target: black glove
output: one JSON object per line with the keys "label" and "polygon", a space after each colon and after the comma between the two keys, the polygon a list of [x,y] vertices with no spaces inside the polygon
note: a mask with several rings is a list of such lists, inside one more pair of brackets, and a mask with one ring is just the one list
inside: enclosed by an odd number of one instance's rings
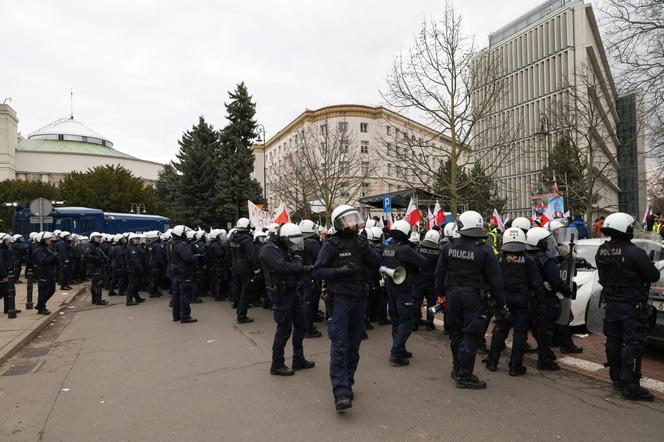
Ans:
{"label": "black glove", "polygon": [[337,269],[337,272],[336,272],[338,276],[350,276],[356,273],[358,270],[357,266],[351,263],[352,264],[347,264]]}
{"label": "black glove", "polygon": [[311,265],[308,265],[304,266],[304,271],[307,273],[311,272],[313,270],[313,266]]}

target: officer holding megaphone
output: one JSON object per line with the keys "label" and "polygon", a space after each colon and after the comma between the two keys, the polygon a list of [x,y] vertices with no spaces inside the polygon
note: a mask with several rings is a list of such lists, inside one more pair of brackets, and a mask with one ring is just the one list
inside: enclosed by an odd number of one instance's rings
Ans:
{"label": "officer holding megaphone", "polygon": [[414,305],[412,292],[414,277],[421,267],[427,266],[427,259],[418,253],[408,241],[411,231],[411,225],[406,220],[399,220],[394,223],[390,231],[392,238],[391,243],[385,247],[382,256],[382,265],[379,271],[385,275],[389,302],[388,309],[392,324],[392,330],[393,342],[389,360],[392,366],[405,366],[409,364],[409,358],[413,355],[405,349],[406,342],[413,329]]}

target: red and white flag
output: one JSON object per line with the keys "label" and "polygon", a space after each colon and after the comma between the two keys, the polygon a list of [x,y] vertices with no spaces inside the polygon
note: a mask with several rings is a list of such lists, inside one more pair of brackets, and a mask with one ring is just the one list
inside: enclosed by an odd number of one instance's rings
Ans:
{"label": "red and white flag", "polygon": [[411,198],[404,218],[413,226],[417,225],[422,218],[420,213],[417,207],[414,203],[412,198]]}
{"label": "red and white flag", "polygon": [[445,215],[443,211],[441,206],[437,200],[434,207],[434,213],[433,213],[435,221],[435,225],[439,226],[443,223],[445,219]]}
{"label": "red and white flag", "polygon": [[549,222],[549,218],[544,214],[542,214],[539,218],[539,222],[542,227],[543,227]]}
{"label": "red and white flag", "polygon": [[427,209],[427,221],[426,228],[427,230],[431,230],[435,224],[435,220],[434,216],[431,211],[429,207]]}
{"label": "red and white flag", "polygon": [[652,214],[652,209],[651,207],[647,207],[644,213],[642,221],[642,224],[646,224],[647,220],[647,217]]}
{"label": "red and white flag", "polygon": [[495,226],[496,225],[497,226],[499,230],[503,231],[505,230],[505,226],[501,217],[496,208],[494,208],[492,216],[492,220]]}
{"label": "red and white flag", "polygon": [[393,223],[393,219],[391,211],[386,214],[386,225],[388,229],[391,229]]}
{"label": "red and white flag", "polygon": [[283,201],[275,211],[274,214],[274,223],[279,224],[284,224],[290,222],[290,218],[285,205]]}

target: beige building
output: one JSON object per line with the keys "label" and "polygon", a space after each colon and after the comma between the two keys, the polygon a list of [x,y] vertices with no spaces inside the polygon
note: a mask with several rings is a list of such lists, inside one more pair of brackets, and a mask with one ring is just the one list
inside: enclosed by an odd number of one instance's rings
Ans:
{"label": "beige building", "polygon": [[74,171],[84,171],[95,166],[106,165],[121,165],[148,183],[155,183],[162,168],[164,164],[140,159],[116,150],[112,142],[75,119],[71,116],[60,119],[23,137],[17,131],[18,119],[15,111],[8,104],[0,104],[0,180],[12,179],[33,180],[54,183],[60,182],[66,173]]}
{"label": "beige building", "polygon": [[[431,144],[431,152],[435,151],[436,144],[447,143],[447,138],[428,127],[383,107],[376,107],[361,105],[335,105],[313,110],[306,110],[263,144],[253,145],[255,159],[253,176],[264,188],[271,207],[277,206],[282,198],[270,185],[275,182],[275,175],[286,169],[281,166],[287,157],[299,144],[297,138],[304,127],[312,128],[322,136],[334,130],[347,132],[350,142],[348,159],[360,165],[354,169],[367,178],[353,181],[360,188],[349,189],[344,193],[352,198],[346,202],[343,195],[334,203],[358,205],[358,198],[374,195],[384,194],[414,188],[421,188],[423,177],[396,161],[393,149],[398,148],[406,137],[415,140],[417,145]],[[427,155],[423,153],[421,157],[423,162],[429,163],[427,169],[438,170],[441,161],[435,154]],[[293,201],[284,201],[289,207],[294,207]],[[316,201],[311,201],[313,207],[317,206]]]}
{"label": "beige building", "polygon": [[[616,87],[600,36],[592,7],[581,0],[551,0],[537,7],[491,34],[488,46],[480,57],[494,57],[501,62],[501,78],[507,82],[508,92],[490,117],[479,121],[480,128],[490,126],[489,118],[506,119],[516,137],[516,147],[507,158],[502,158],[500,151],[495,152],[493,160],[504,162],[497,175],[500,191],[507,199],[507,213],[512,217],[532,214],[530,196],[537,191],[542,181],[540,171],[548,161],[547,152],[564,136],[572,137],[578,145],[583,145],[584,141],[578,130],[571,129],[562,109],[584,108],[578,104],[582,99],[593,105],[598,118],[594,126],[592,163],[599,173],[595,190],[600,197],[596,204],[596,211],[604,213],[617,210],[619,203],[618,171],[620,166],[617,161],[619,142],[617,135]],[[586,83],[590,77],[593,84],[591,88]],[[564,177],[557,177],[559,186]]]}

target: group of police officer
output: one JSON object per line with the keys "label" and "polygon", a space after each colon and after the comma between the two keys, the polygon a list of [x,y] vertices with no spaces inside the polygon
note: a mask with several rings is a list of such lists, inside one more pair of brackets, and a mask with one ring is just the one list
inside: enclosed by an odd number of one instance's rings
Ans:
{"label": "group of police officer", "polygon": [[[524,356],[529,349],[526,338],[531,331],[537,343],[537,369],[559,370],[551,345],[557,333],[563,352],[579,352],[566,325],[558,333],[555,326],[561,312],[560,299],[573,297],[575,288],[561,278],[558,263],[562,249],[550,231],[563,226],[533,227],[526,217],[513,220],[498,242],[489,234],[481,214],[473,211],[464,212],[441,230],[428,230],[422,240],[405,219],[381,229],[373,219],[365,223],[358,209],[342,205],[332,212],[333,226],[328,232],[309,220],[254,230],[248,218],[240,218],[233,230],[212,229],[209,233],[179,225],[163,233],[110,235],[94,232],[87,238],[74,238],[67,232],[43,232],[32,234],[22,259],[39,284],[38,314],[49,314],[45,304],[55,291],[56,274],[64,290],[73,279],[91,278],[91,303],[103,306],[102,287],[109,289],[109,295],[125,295],[128,307],[143,302],[138,289],[148,289],[151,298],[161,296],[160,286],[169,286],[173,321],[192,324],[191,303],[202,302],[199,297],[208,291],[215,300],[232,299],[239,324],[254,322],[247,316],[249,305],[271,308],[276,325],[270,374],[288,376],[316,365],[304,357],[303,340],[322,336],[315,324],[326,317],[330,341],[330,374],[336,410],[351,408],[360,346],[373,322],[393,328],[389,364],[399,367],[408,365],[413,355],[406,347],[410,334],[420,326],[434,331],[434,313],[443,309],[445,330],[449,337],[453,357],[451,376],[458,388],[484,389],[487,385],[474,374],[476,355],[493,316],[495,324],[485,363],[488,369],[496,372],[509,330],[514,330],[508,375],[525,375]],[[604,331],[607,337],[606,352],[612,381],[626,399],[652,400],[652,395],[639,385],[641,356],[647,333],[645,316],[648,285],[660,276],[645,252],[630,242],[635,220],[622,212],[608,216],[601,231],[611,239],[600,246],[596,262],[606,308]],[[8,263],[16,264],[7,246],[16,239],[0,234],[0,277],[5,285]],[[293,347],[291,367],[285,364],[284,351],[289,338]],[[325,300],[325,314],[319,310],[320,299]],[[422,319],[423,301],[428,307]]]}

